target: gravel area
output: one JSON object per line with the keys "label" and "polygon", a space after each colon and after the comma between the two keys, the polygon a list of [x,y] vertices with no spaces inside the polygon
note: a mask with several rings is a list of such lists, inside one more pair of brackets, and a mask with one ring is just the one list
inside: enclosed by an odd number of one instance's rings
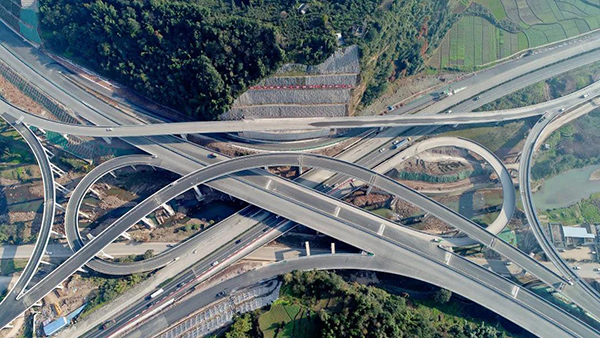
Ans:
{"label": "gravel area", "polygon": [[307,85],[356,85],[358,78],[358,74],[347,74],[337,75],[308,76],[297,76],[277,77],[273,77],[262,80],[258,85],[261,86],[284,86]]}
{"label": "gravel area", "polygon": [[357,74],[360,72],[359,53],[358,46],[354,45],[347,48],[336,51],[333,55],[320,64],[315,66],[309,66],[297,64],[287,64],[281,67],[277,72],[277,74],[284,74],[292,72],[304,72],[308,74],[333,74],[335,73],[340,74],[344,73],[353,74]]}
{"label": "gravel area", "polygon": [[221,116],[221,120],[237,120],[247,118],[268,118],[291,117],[330,117],[347,116],[347,106],[344,104],[338,104],[336,105],[322,105],[314,106],[292,105],[255,106],[239,108],[233,108],[227,113]]}
{"label": "gravel area", "polygon": [[234,103],[233,107],[275,104],[330,104],[335,103],[346,104],[350,98],[350,89],[284,89],[286,90],[269,89],[265,90],[250,90],[240,96]]}

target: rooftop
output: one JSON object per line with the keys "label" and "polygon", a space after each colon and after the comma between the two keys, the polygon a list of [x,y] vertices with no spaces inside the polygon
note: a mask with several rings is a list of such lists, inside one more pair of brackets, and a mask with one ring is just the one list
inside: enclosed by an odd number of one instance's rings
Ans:
{"label": "rooftop", "polygon": [[563,226],[562,228],[564,236],[564,237],[577,238],[586,238],[593,239],[594,235],[590,233],[589,234],[585,228],[577,227],[571,227]]}

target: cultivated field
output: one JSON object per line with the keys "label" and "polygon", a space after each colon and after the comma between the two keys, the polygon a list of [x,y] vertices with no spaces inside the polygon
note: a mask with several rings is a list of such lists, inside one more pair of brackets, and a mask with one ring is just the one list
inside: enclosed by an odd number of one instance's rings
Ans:
{"label": "cultivated field", "polygon": [[[473,70],[478,66],[485,65],[525,49],[535,47],[579,35],[600,28],[600,0],[473,0],[474,5],[468,0],[463,0],[455,7],[455,12],[462,12],[462,16],[448,33],[440,46],[429,62],[430,66],[437,68],[446,68],[462,70]],[[477,4],[487,8],[491,17],[472,10]],[[508,26],[512,27],[512,33],[505,29]]]}

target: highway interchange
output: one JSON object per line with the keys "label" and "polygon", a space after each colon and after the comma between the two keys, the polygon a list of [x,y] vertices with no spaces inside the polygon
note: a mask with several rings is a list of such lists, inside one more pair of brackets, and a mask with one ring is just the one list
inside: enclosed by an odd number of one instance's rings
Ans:
{"label": "highway interchange", "polygon": [[[307,173],[316,188],[327,191],[320,183],[329,180],[343,180],[348,176],[381,188],[410,202],[433,214],[516,263],[548,284],[568,293],[572,300],[600,319],[598,296],[569,269],[558,275],[465,218],[414,191],[370,170],[384,162],[380,159],[360,160],[366,153],[390,142],[405,129],[397,127],[493,122],[539,115],[550,109],[565,106],[570,107],[585,101],[580,98],[581,93],[538,107],[509,112],[433,114],[458,105],[455,111],[463,111],[460,105],[472,106],[474,101],[463,101],[474,95],[471,91],[491,89],[523,74],[538,71],[546,77],[553,73],[541,73],[542,65],[563,60],[568,63],[580,54],[590,62],[599,60],[598,53],[588,52],[600,46],[598,36],[562,47],[558,52],[543,53],[520,59],[509,70],[493,74],[503,67],[492,68],[493,75],[465,93],[432,104],[416,115],[389,116],[296,122],[256,120],[252,121],[176,124],[144,124],[142,119],[126,115],[69,83],[55,69],[47,67],[31,55],[29,48],[12,41],[2,46],[2,60],[16,67],[48,93],[75,110],[79,115],[97,126],[66,125],[39,118],[3,103],[2,116],[11,120],[18,129],[28,125],[69,134],[95,136],[128,136],[125,141],[153,155],[138,160],[179,173],[184,176],[138,205],[82,248],[77,240],[69,240],[76,253],[19,298],[22,290],[14,289],[0,305],[0,326],[4,326],[85,264],[103,264],[93,259],[97,253],[143,217],[169,200],[198,184],[208,183],[215,188],[289,220],[302,224],[375,254],[374,261],[390,264],[414,262],[414,266],[383,270],[410,276],[448,288],[488,307],[539,336],[574,336],[587,337],[598,335],[596,331],[516,285],[471,263],[404,228],[314,190],[277,177],[257,168],[266,166],[287,165],[325,169],[344,174],[330,179],[323,171],[313,170]],[[166,135],[224,131],[367,127],[396,127],[383,130],[375,138],[367,138],[353,154],[346,153],[347,160],[297,153],[278,153],[250,156],[228,160],[222,155],[210,159],[211,151],[176,137]],[[226,229],[228,224],[244,222],[249,226],[224,238],[220,251],[226,257],[238,251],[231,241],[243,234],[246,245],[253,245],[264,232],[242,215],[234,215],[217,226]],[[251,206],[243,212],[280,233],[292,224]],[[514,208],[514,188],[512,206],[504,205],[505,209],[493,232],[501,230],[512,215]],[[175,249],[180,253],[195,247],[204,237],[196,236]],[[44,197],[53,206],[43,214],[46,220],[54,213],[53,185]],[[92,176],[78,192],[81,197],[99,176]],[[204,260],[197,271],[211,270],[213,256]],[[36,253],[29,265],[38,265],[44,251],[36,246]],[[66,211],[76,218],[78,205],[75,198]],[[469,295],[466,286],[472,284],[482,293]],[[48,237],[41,233],[37,240],[47,244],[50,230],[48,226]],[[503,92],[483,94],[487,101]],[[596,95],[597,83],[586,90]],[[439,276],[433,277],[437,273],[451,274],[453,278]],[[516,303],[522,311],[511,312]],[[350,262],[347,267],[358,267],[359,263]],[[298,181],[305,183],[309,180],[304,176]],[[332,266],[344,267],[339,261]],[[305,268],[304,262],[295,268]],[[540,320],[548,325],[536,325]],[[43,168],[44,160],[37,158]],[[569,279],[576,280],[572,286]]]}

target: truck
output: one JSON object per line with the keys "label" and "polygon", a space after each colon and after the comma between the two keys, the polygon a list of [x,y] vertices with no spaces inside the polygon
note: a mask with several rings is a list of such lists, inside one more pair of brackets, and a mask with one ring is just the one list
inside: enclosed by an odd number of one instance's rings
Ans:
{"label": "truck", "polygon": [[456,94],[466,89],[468,87],[460,87],[462,88],[454,89],[448,89],[438,93],[437,95],[437,99],[440,100],[444,99],[448,97]]}
{"label": "truck", "polygon": [[408,139],[404,139],[400,140],[395,140],[391,143],[393,143],[392,149],[396,149],[403,146],[404,145],[408,142]]}
{"label": "truck", "polygon": [[162,288],[160,288],[149,296],[148,299],[153,299],[155,298],[164,292],[164,289]]}

